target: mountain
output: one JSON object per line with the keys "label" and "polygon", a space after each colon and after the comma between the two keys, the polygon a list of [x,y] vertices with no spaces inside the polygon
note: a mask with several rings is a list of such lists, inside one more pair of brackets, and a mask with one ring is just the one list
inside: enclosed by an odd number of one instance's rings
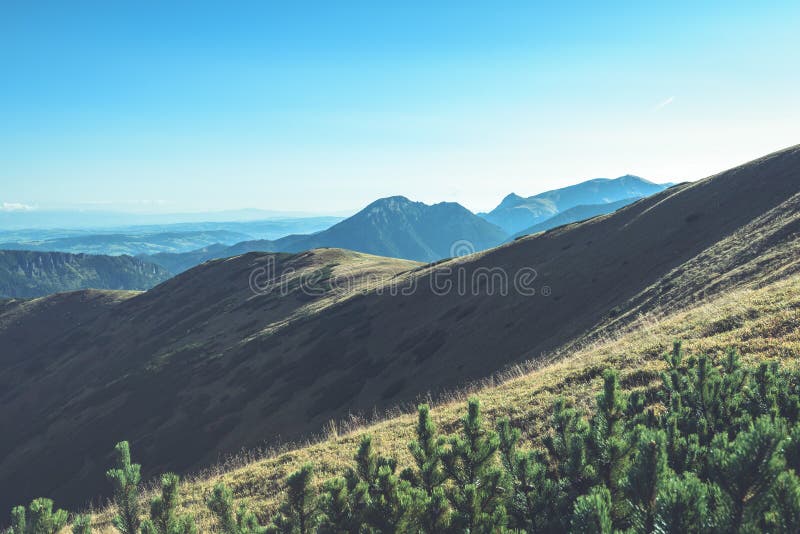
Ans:
{"label": "mountain", "polygon": [[340,247],[385,256],[421,261],[433,261],[460,254],[459,245],[473,251],[482,250],[499,244],[506,237],[502,230],[478,217],[459,204],[450,202],[427,205],[421,202],[413,202],[401,195],[377,200],[356,214],[324,231],[307,236],[289,236],[274,242],[277,250],[290,252],[322,247]]}
{"label": "mountain", "polygon": [[552,200],[531,197],[526,199],[512,192],[502,200],[500,204],[489,213],[482,213],[478,215],[502,228],[509,234],[531,225],[533,221],[539,221],[548,219],[558,213],[558,208]]}
{"label": "mountain", "polygon": [[582,205],[572,207],[561,212],[549,218],[542,222],[525,229],[513,235],[509,240],[513,240],[523,236],[545,231],[563,225],[585,220],[594,217],[611,213],[621,208],[638,200],[641,197],[635,197],[614,202],[598,204]]}
{"label": "mountain", "polygon": [[89,288],[127,290],[141,290],[148,289],[169,278],[170,274],[160,266],[129,256],[109,256],[47,252],[0,250],[0,297],[26,298],[37,297],[53,293]]}
{"label": "mountain", "polygon": [[[248,447],[309,438],[335,419],[369,414],[470,383],[510,365],[618,332],[643,314],[678,310],[725,291],[768,284],[800,272],[800,145],[693,183],[678,185],[600,217],[523,238],[485,252],[428,265],[330,249],[293,254],[247,254],[204,263],[142,294],[96,291],[61,294],[0,307],[0,427],[15,431],[0,433],[0,509],[42,494],[53,497],[62,505],[76,504],[108,487],[104,477],[115,441],[129,439],[147,475],[168,470],[183,472],[211,464],[222,455]],[[764,332],[779,334],[791,326],[767,323]],[[705,328],[727,328],[710,317]],[[592,379],[603,367],[586,369]]]}
{"label": "mountain", "polygon": [[668,186],[656,184],[634,175],[626,175],[615,179],[599,178],[586,181],[567,187],[544,192],[527,198],[522,197],[513,193],[504,198],[500,204],[490,212],[479,215],[510,233],[514,234],[554,216],[558,213],[577,206],[616,202],[625,199],[645,197],[664,190]]}
{"label": "mountain", "polygon": [[245,241],[224,249],[213,247],[181,255],[163,254],[154,255],[150,259],[176,274],[209,259],[230,256],[252,251],[296,252],[323,247],[343,248],[372,254],[418,261],[431,261],[486,249],[501,243],[507,236],[503,230],[475,215],[459,204],[444,202],[432,205],[412,201],[401,196],[378,199],[354,215],[323,231],[308,235],[292,235],[273,241],[267,240]]}

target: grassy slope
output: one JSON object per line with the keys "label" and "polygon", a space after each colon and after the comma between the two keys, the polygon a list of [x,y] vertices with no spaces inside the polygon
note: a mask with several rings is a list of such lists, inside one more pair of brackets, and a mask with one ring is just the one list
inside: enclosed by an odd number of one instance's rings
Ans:
{"label": "grassy slope", "polygon": [[[536,444],[554,398],[562,394],[589,409],[601,385],[600,375],[607,366],[620,369],[622,385],[627,389],[647,387],[657,382],[663,365],[661,355],[670,348],[672,340],[681,339],[688,353],[703,353],[722,356],[729,347],[735,347],[747,360],[780,359],[788,365],[796,365],[800,356],[800,276],[793,276],[761,288],[736,290],[689,309],[665,315],[653,313],[641,317],[624,331],[568,353],[551,355],[548,362],[527,368],[518,365],[496,379],[443,397],[432,412],[436,423],[446,432],[454,431],[464,410],[464,399],[467,393],[477,393],[483,404],[487,421],[492,423],[499,417],[508,416],[523,428],[525,439]],[[415,415],[409,413],[400,414],[366,426],[339,424],[340,433],[333,432],[319,441],[248,462],[246,457],[189,479],[183,490],[186,506],[199,517],[202,532],[212,527],[202,500],[214,483],[221,480],[232,487],[236,495],[261,514],[267,514],[275,509],[285,477],[304,462],[312,462],[317,470],[318,481],[339,473],[349,464],[362,434],[371,433],[381,453],[395,455],[403,465],[411,462],[405,445],[413,438]],[[98,515],[99,526],[106,525],[111,511],[106,510]]]}
{"label": "grassy slope", "polygon": [[[198,422],[190,412],[174,407],[183,400],[176,392],[190,381],[224,374],[206,367],[224,351],[247,347],[259,336],[358,295],[383,280],[420,264],[335,249],[327,249],[294,255],[250,254],[211,262],[190,273],[169,280],[147,293],[86,290],[3,304],[0,319],[0,404],[5,410],[0,427],[16,429],[11,435],[0,432],[0,475],[14,478],[17,482],[4,485],[6,498],[25,499],[44,493],[61,502],[80,491],[91,494],[104,490],[107,443],[133,435],[133,430],[147,424],[151,434],[165,429],[174,438],[170,441],[158,436],[153,439],[163,445],[168,442],[175,449],[163,457],[188,462],[194,454],[207,454],[206,466],[217,458],[212,446],[188,435],[186,429],[219,424],[218,418]],[[289,293],[283,296],[278,287],[266,295],[254,295],[248,284],[248,275],[272,257],[276,258],[275,274],[284,275]],[[199,399],[228,394],[224,378],[195,390]],[[58,472],[65,487],[60,492],[48,487],[31,488],[29,484]],[[300,290],[299,283],[310,284],[317,280],[322,291],[311,299]],[[329,287],[324,283],[327,276],[337,276],[351,283]],[[231,414],[242,415],[241,403],[231,394]],[[119,337],[121,350],[107,348],[109,336]],[[152,470],[178,469],[144,461]],[[63,435],[66,441],[56,444],[53,435]],[[153,375],[162,377],[155,384],[147,381]],[[30,461],[29,454],[42,454],[37,461]],[[69,458],[87,458],[83,465]],[[63,416],[70,410],[78,416]],[[256,382],[255,392],[264,384]]]}

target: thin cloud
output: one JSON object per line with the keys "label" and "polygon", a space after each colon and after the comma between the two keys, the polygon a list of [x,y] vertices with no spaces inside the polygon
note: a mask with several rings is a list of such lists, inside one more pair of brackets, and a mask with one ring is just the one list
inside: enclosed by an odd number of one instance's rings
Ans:
{"label": "thin cloud", "polygon": [[659,103],[653,108],[653,111],[657,111],[673,103],[675,99],[675,96],[671,96]]}
{"label": "thin cloud", "polygon": [[27,211],[31,211],[35,209],[34,207],[26,204],[21,203],[5,202],[0,203],[0,212],[12,212]]}

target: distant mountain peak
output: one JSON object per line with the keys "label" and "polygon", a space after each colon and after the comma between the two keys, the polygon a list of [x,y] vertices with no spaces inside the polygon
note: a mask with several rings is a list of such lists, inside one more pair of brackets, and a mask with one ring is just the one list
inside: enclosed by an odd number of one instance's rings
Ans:
{"label": "distant mountain peak", "polygon": [[609,203],[635,197],[645,197],[663,190],[666,186],[657,184],[635,175],[627,174],[616,178],[595,178],[562,188],[546,191],[527,198],[512,193],[506,196],[497,207],[490,212],[481,216],[512,234],[535,225],[559,213],[576,206]]}
{"label": "distant mountain peak", "polygon": [[394,196],[384,197],[376,200],[371,204],[382,204],[395,202],[404,203],[415,203],[405,196],[401,195],[392,195]]}
{"label": "distant mountain peak", "polygon": [[396,209],[414,205],[420,203],[412,201],[406,197],[401,195],[397,195],[393,196],[380,198],[372,202],[361,211],[365,212],[377,209]]}
{"label": "distant mountain peak", "polygon": [[622,181],[633,181],[653,185],[657,185],[656,183],[646,179],[637,175],[630,174],[626,174],[616,179]]}
{"label": "distant mountain peak", "polygon": [[524,201],[526,199],[512,192],[502,199],[500,206],[508,206],[515,205]]}

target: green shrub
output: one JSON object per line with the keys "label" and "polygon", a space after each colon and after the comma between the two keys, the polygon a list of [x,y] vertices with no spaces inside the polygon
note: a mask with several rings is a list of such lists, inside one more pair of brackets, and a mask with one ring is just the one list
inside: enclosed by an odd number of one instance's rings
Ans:
{"label": "green shrub", "polygon": [[152,498],[150,505],[150,518],[144,521],[141,526],[141,534],[196,534],[197,530],[193,517],[186,515],[177,514],[178,504],[178,494],[179,476],[170,472],[161,476],[161,495]]}
{"label": "green shrub", "polygon": [[116,460],[116,467],[107,471],[106,476],[112,484],[114,492],[114,502],[117,507],[117,514],[113,520],[114,526],[123,534],[138,534],[140,526],[139,484],[141,479],[140,470],[140,465],[131,463],[130,447],[127,441],[122,441],[115,446]]}
{"label": "green shrub", "polygon": [[22,506],[15,507],[12,511],[12,519],[11,534],[56,534],[67,525],[68,513],[62,509],[53,510],[53,501],[45,498],[37,498],[30,502],[27,510]]}
{"label": "green shrub", "polygon": [[[537,448],[520,447],[522,433],[507,419],[500,419],[492,430],[483,423],[479,401],[471,397],[458,434],[441,436],[432,421],[428,405],[419,406],[415,440],[408,445],[413,463],[400,471],[396,459],[379,455],[369,435],[363,436],[350,468],[341,476],[323,482],[317,492],[312,465],[304,465],[288,477],[284,500],[275,516],[262,524],[242,503],[236,508],[231,490],[219,483],[205,499],[221,533],[230,534],[292,533],[487,532],[594,532],[598,533],[745,532],[800,532],[800,372],[783,370],[776,362],[746,368],[734,351],[718,362],[706,356],[686,357],[677,343],[665,359],[667,364],[657,395],[622,392],[616,372],[607,369],[603,374],[603,386],[591,413],[581,413],[562,398],[556,400]],[[117,444],[117,467],[109,471],[118,510],[114,523],[124,534],[139,534],[139,465],[131,464],[128,444]],[[178,515],[178,476],[169,474],[162,477],[162,494],[151,501],[150,518],[140,527],[143,534],[189,534],[195,531],[191,517]],[[17,506],[12,512],[12,533],[52,534],[66,523],[66,511],[52,512],[52,501],[37,498],[27,510]],[[89,522],[81,517],[74,522],[73,532],[89,533]]]}

